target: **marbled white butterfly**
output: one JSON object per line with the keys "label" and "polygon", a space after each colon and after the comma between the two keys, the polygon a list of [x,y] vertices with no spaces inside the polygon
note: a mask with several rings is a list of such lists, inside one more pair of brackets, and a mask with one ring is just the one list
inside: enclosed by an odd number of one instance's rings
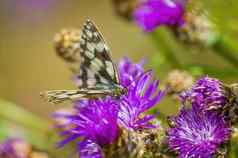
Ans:
{"label": "marbled white butterfly", "polygon": [[91,20],[87,20],[83,26],[79,41],[79,45],[80,61],[81,61],[79,71],[77,74],[78,90],[58,90],[48,91],[42,94],[44,97],[45,95],[49,102],[56,103],[60,103],[67,100],[72,100],[70,101],[78,100],[84,98],[98,98],[108,96],[118,97],[126,93],[127,93],[127,89],[121,86],[120,83],[117,68],[115,64],[113,63],[110,55],[110,51],[106,43],[97,28]]}

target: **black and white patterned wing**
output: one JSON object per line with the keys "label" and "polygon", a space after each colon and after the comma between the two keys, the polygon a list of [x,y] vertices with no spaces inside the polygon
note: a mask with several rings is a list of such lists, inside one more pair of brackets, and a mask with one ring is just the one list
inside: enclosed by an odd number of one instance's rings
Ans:
{"label": "black and white patterned wing", "polygon": [[103,85],[108,85],[119,84],[118,74],[117,69],[112,60],[110,55],[110,51],[107,45],[102,36],[95,25],[89,20],[87,20],[84,25],[82,31],[80,41],[80,48],[81,62],[79,74],[78,73],[77,79],[79,88],[98,87],[102,86]]}
{"label": "black and white patterned wing", "polygon": [[46,101],[48,101],[55,104],[61,103],[67,101],[74,101],[79,100],[83,98],[94,99],[98,98],[103,97],[106,95],[110,95],[111,94],[111,90],[109,89],[102,89],[88,88],[84,88],[86,89],[72,90],[59,90],[47,91],[43,93],[39,94],[44,98],[48,100]]}

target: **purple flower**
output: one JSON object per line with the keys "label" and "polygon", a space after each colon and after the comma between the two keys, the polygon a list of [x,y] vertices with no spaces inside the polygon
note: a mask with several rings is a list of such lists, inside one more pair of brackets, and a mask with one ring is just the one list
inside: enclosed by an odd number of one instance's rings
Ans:
{"label": "purple flower", "polygon": [[101,147],[97,144],[89,139],[84,139],[83,141],[79,142],[78,147],[80,158],[100,158],[104,157],[102,155]]}
{"label": "purple flower", "polygon": [[135,81],[135,86],[133,86],[129,87],[127,95],[123,96],[118,104],[119,104],[119,123],[121,124],[126,128],[130,130],[134,130],[142,128],[152,128],[156,127],[154,126],[149,122],[154,119],[154,115],[145,115],[144,113],[149,109],[156,105],[160,100],[163,95],[163,94],[158,88],[159,82],[160,81],[156,80],[151,81],[152,77],[153,77],[151,72],[147,72],[142,75],[139,79]]}
{"label": "purple flower", "polygon": [[159,102],[162,97],[163,93],[158,89],[159,81],[157,80],[153,80],[153,76],[151,71],[145,72],[144,67],[143,69],[144,60],[140,61],[140,62],[135,64],[131,62],[128,58],[123,58],[119,63],[119,71],[120,81],[122,85],[128,89],[128,93],[120,98],[117,102],[119,108],[118,119],[119,124],[123,126],[129,130],[133,130],[145,128],[152,128],[156,127],[150,123],[155,117],[152,115],[145,114],[145,112],[154,106]]}
{"label": "purple flower", "polygon": [[121,61],[120,59],[119,66],[118,65],[119,69],[120,84],[122,84],[122,86],[126,87],[131,86],[131,85],[138,77],[144,73],[144,67],[143,69],[144,60],[142,60],[138,63],[132,63],[132,61],[131,61],[126,57],[124,57]]}
{"label": "purple flower", "polygon": [[117,118],[118,114],[116,106],[112,99],[107,99],[103,100],[91,100],[88,102],[88,106],[78,108],[78,113],[69,117],[71,120],[69,124],[73,127],[71,129],[65,130],[60,134],[67,136],[65,140],[59,143],[59,146],[62,146],[71,141],[77,138],[81,138],[81,140],[78,144],[79,148],[79,153],[81,153],[81,158],[86,158],[90,157],[95,158],[100,157],[101,153],[101,148],[105,145],[113,143],[116,139],[118,135],[119,131],[117,122]]}
{"label": "purple flower", "polygon": [[170,149],[178,152],[180,158],[211,158],[213,154],[215,154],[219,146],[229,139],[230,133],[230,128],[222,117],[212,112],[200,113],[196,106],[191,109],[187,109],[183,108],[180,112],[178,116],[177,116],[172,119],[173,123],[173,127],[169,129],[167,133],[168,137],[168,142]]}
{"label": "purple flower", "polygon": [[204,111],[208,110],[219,109],[224,107],[228,101],[228,100],[223,89],[223,87],[222,82],[216,79],[208,77],[204,77],[204,78],[199,79],[195,84],[189,91],[182,93],[181,98],[182,102],[190,101],[192,105],[196,105],[197,106]]}
{"label": "purple flower", "polygon": [[145,31],[147,32],[152,31],[158,27],[162,25],[175,26],[179,26],[183,24],[184,23],[184,19],[183,19],[185,8],[186,0],[145,0],[145,2],[143,2],[134,10],[134,14],[133,14],[135,22]]}
{"label": "purple flower", "polygon": [[103,157],[102,148],[106,145],[113,144],[119,135],[119,127],[123,127],[129,130],[133,130],[157,127],[151,124],[151,122],[155,116],[143,114],[149,109],[156,105],[160,100],[163,94],[158,88],[159,82],[158,80],[153,80],[153,76],[151,71],[145,72],[142,66],[144,61],[136,64],[132,63],[128,58],[123,58],[119,64],[119,68],[120,84],[128,89],[128,93],[116,99],[109,96],[105,98],[95,100],[77,101],[74,107],[76,110],[73,115],[61,114],[53,114],[58,118],[61,116],[68,121],[62,127],[66,127],[61,134],[67,138],[58,144],[62,146],[71,141],[77,138],[81,138],[78,144],[79,153],[81,158],[99,158]]}
{"label": "purple flower", "polygon": [[9,138],[11,139],[6,139],[6,141],[0,144],[0,157],[7,158],[27,158],[29,155],[31,151],[31,145],[24,141],[20,139],[14,138]]}

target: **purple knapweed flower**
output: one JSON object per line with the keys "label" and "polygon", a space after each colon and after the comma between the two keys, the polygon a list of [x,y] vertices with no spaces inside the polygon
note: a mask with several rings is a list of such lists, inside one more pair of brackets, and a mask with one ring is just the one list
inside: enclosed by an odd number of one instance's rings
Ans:
{"label": "purple knapweed flower", "polygon": [[151,71],[145,71],[143,67],[144,61],[143,59],[138,63],[133,63],[127,58],[123,58],[119,63],[119,72],[120,82],[122,86],[127,87],[128,93],[120,98],[117,102],[119,110],[118,117],[118,121],[120,125],[129,130],[134,130],[144,128],[151,128],[156,127],[150,123],[154,119],[154,115],[143,114],[148,110],[153,107],[159,102],[162,97],[163,93],[158,89],[159,81],[151,79],[153,76]]}
{"label": "purple knapweed flower", "polygon": [[94,142],[89,139],[86,139],[84,140],[80,142],[79,142],[78,146],[78,150],[79,152],[80,158],[102,158],[103,156],[101,148],[98,144]]}
{"label": "purple knapweed flower", "polygon": [[173,26],[181,26],[184,22],[184,16],[186,0],[144,0],[146,1],[142,1],[140,5],[134,10],[133,16],[135,21],[143,30],[147,32],[155,30],[158,27],[162,25]]}
{"label": "purple knapweed flower", "polygon": [[182,101],[183,102],[190,101],[192,105],[194,105],[198,106],[201,110],[205,111],[210,110],[216,110],[224,107],[228,101],[227,96],[226,98],[225,92],[223,88],[222,82],[217,79],[208,77],[204,77],[200,79],[199,79],[190,90],[187,91],[182,93],[180,97]]}
{"label": "purple knapweed flower", "polygon": [[219,146],[229,139],[230,133],[230,129],[223,117],[220,116],[212,112],[200,113],[196,106],[189,109],[182,108],[178,116],[176,116],[172,119],[173,125],[167,132],[169,148],[177,152],[180,158],[211,158],[216,152]]}
{"label": "purple knapweed flower", "polygon": [[119,123],[123,125],[126,128],[130,130],[134,130],[144,128],[153,128],[156,127],[149,122],[155,118],[153,115],[144,114],[145,112],[157,104],[160,100],[163,95],[163,93],[158,89],[159,81],[157,80],[152,80],[152,72],[146,72],[137,80],[134,82],[135,86],[131,86],[128,90],[128,94],[121,97],[121,99],[118,103],[119,111]]}
{"label": "purple knapweed flower", "polygon": [[103,100],[91,100],[88,102],[88,106],[83,107],[79,107],[77,113],[69,117],[71,120],[69,124],[73,127],[60,133],[66,137],[66,139],[59,143],[59,146],[62,146],[71,141],[77,138],[82,138],[78,144],[79,153],[81,158],[97,158],[102,157],[101,149],[104,145],[111,144],[115,141],[119,133],[119,129],[118,127],[117,120],[118,112],[115,103],[111,99],[107,99]]}
{"label": "purple knapweed flower", "polygon": [[163,94],[158,88],[159,81],[152,78],[153,76],[151,71],[144,71],[143,66],[143,61],[135,64],[131,62],[128,58],[124,58],[119,63],[118,67],[120,84],[127,89],[128,93],[123,95],[119,98],[108,97],[95,100],[88,99],[83,101],[81,100],[75,102],[74,110],[75,108],[74,114],[70,115],[60,113],[53,115],[58,118],[61,116],[68,121],[62,126],[65,127],[61,134],[67,138],[58,144],[62,146],[71,141],[77,138],[81,138],[78,144],[78,150],[81,158],[99,158],[103,157],[103,147],[114,143],[117,139],[119,135],[119,128],[122,127],[128,130],[133,130],[158,127],[151,123],[155,116],[145,114],[145,112],[157,104],[160,100]]}
{"label": "purple knapweed flower", "polygon": [[138,77],[144,73],[143,63],[146,61],[142,60],[138,63],[134,63],[131,61],[126,57],[125,57],[119,62],[118,67],[119,74],[120,80],[120,84],[125,87],[132,86],[133,81],[135,81]]}
{"label": "purple knapweed flower", "polygon": [[10,139],[6,139],[3,143],[0,144],[0,157],[3,158],[28,158],[32,148],[30,144],[29,144],[23,140],[16,138],[8,138]]}

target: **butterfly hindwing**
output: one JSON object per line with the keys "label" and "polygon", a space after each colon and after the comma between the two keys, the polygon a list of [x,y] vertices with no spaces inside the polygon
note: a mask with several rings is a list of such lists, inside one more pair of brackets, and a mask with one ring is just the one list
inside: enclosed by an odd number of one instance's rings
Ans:
{"label": "butterfly hindwing", "polygon": [[119,84],[119,82],[117,70],[114,64],[111,59],[110,55],[110,51],[107,45],[102,36],[94,24],[89,20],[87,20],[84,25],[82,31],[80,41],[80,50],[81,62],[79,74],[77,77],[78,80],[78,84],[79,88],[94,87],[102,84],[105,85]]}
{"label": "butterfly hindwing", "polygon": [[91,88],[87,89],[71,90],[60,90],[46,91],[46,92],[41,94],[41,96],[44,96],[48,101],[57,104],[66,101],[75,101],[84,98],[90,98],[88,99],[98,98],[102,97],[106,95],[110,95],[111,91],[108,89],[100,89]]}

